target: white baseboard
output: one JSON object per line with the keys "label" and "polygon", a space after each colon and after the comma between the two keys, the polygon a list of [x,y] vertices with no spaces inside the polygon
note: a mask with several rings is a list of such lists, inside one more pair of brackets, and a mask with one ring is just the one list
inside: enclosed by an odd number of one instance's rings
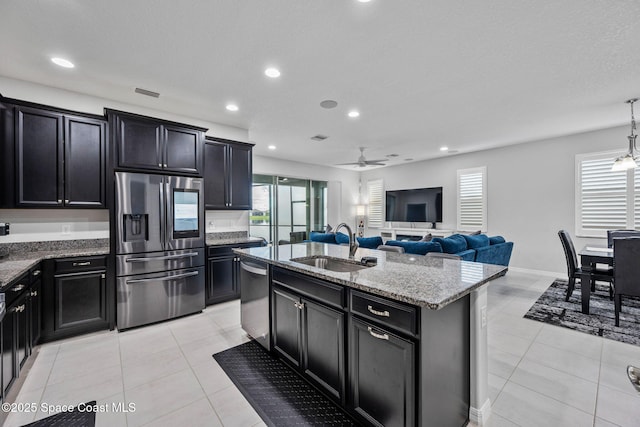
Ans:
{"label": "white baseboard", "polygon": [[489,397],[487,399],[480,409],[472,407],[469,408],[469,421],[474,424],[478,426],[485,426],[491,414],[491,403]]}

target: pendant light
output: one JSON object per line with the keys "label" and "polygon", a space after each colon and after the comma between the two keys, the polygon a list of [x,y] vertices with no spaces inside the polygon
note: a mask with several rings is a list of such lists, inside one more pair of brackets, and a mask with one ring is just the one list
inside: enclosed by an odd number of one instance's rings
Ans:
{"label": "pendant light", "polygon": [[614,163],[611,170],[614,171],[620,171],[635,168],[637,167],[637,157],[633,154],[637,150],[636,145],[636,139],[637,135],[635,134],[636,126],[634,115],[633,106],[634,102],[639,100],[636,98],[625,101],[630,104],[631,112],[631,133],[628,137],[629,145],[628,153],[623,156],[617,158]]}

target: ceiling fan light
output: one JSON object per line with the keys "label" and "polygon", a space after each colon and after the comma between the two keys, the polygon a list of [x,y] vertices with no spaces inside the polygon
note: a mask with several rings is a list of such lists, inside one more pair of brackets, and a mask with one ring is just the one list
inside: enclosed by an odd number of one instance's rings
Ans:
{"label": "ceiling fan light", "polygon": [[623,156],[616,159],[612,167],[612,171],[621,171],[635,168],[638,166],[635,158],[631,154],[627,154]]}

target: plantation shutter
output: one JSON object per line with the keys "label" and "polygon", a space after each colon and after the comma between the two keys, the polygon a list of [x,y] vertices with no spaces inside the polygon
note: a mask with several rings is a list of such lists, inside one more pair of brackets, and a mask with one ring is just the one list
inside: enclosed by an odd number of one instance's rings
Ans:
{"label": "plantation shutter", "polygon": [[633,225],[634,223],[633,229],[640,229],[640,170],[636,169],[633,170],[634,176],[634,186],[633,184],[634,192],[634,198],[633,202],[634,210],[634,218]]}
{"label": "plantation shutter", "polygon": [[368,218],[368,227],[375,228],[381,228],[384,224],[384,207],[383,182],[381,178],[377,180],[371,180],[367,182],[367,188],[369,205],[368,208],[369,213]]}
{"label": "plantation shutter", "polygon": [[634,204],[639,203],[637,196],[631,198],[628,193],[629,187],[638,189],[638,184],[633,184],[632,178],[633,170],[627,171],[612,171],[611,169],[616,155],[611,153],[597,153],[599,154],[577,155],[577,168],[578,176],[576,202],[577,229],[576,234],[580,236],[603,237],[608,229],[625,229],[633,226],[639,222],[630,215]]}
{"label": "plantation shutter", "polygon": [[486,167],[481,167],[472,169],[458,170],[457,178],[458,195],[457,216],[458,220],[457,225],[457,229],[461,231],[468,231],[487,230],[487,211],[486,178]]}

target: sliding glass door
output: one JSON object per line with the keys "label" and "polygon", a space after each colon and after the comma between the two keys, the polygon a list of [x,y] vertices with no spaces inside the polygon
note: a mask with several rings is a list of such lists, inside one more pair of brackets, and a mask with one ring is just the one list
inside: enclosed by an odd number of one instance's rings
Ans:
{"label": "sliding glass door", "polygon": [[296,232],[303,232],[308,236],[310,231],[324,229],[326,218],[326,210],[327,182],[286,177],[265,175],[253,175],[253,210],[250,217],[250,235],[256,237],[263,237],[270,243],[283,244],[298,240],[303,234],[290,234]]}

